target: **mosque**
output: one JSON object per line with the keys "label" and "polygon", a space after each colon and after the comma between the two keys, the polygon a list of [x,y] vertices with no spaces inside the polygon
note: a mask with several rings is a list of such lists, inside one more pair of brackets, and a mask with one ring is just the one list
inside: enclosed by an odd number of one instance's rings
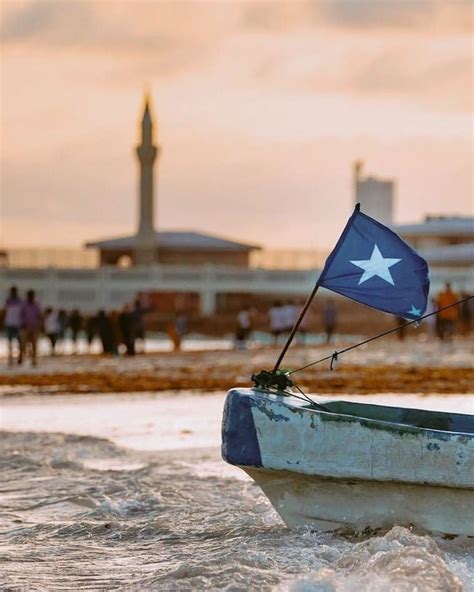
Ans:
{"label": "mosque", "polygon": [[160,146],[154,144],[154,125],[151,113],[149,97],[146,97],[144,110],[141,123],[141,141],[136,150],[140,168],[139,187],[139,218],[137,232],[133,235],[90,242],[86,243],[86,247],[98,249],[100,256],[100,266],[132,265],[145,266],[156,264],[165,265],[185,265],[189,266],[209,264],[248,268],[250,263],[250,255],[252,251],[259,250],[259,246],[241,243],[214,236],[193,231],[156,231],[153,224],[155,203],[154,195],[155,183],[155,165],[160,155]]}
{"label": "mosque", "polygon": [[[193,231],[156,231],[153,224],[155,203],[154,196],[156,165],[160,155],[160,148],[154,141],[154,126],[149,99],[146,98],[141,123],[141,138],[136,150],[139,167],[139,218],[136,234],[86,243],[87,251],[70,249],[62,254],[53,249],[29,249],[23,254],[12,249],[0,249],[0,292],[5,293],[13,283],[22,291],[35,289],[43,306],[94,312],[99,309],[116,310],[133,301],[138,292],[157,299],[156,310],[169,313],[183,306],[206,317],[219,313],[238,310],[242,303],[268,303],[275,299],[303,299],[313,289],[316,276],[326,256],[315,262],[314,253],[303,261],[305,265],[295,265],[296,258],[288,259],[283,251],[277,252],[263,264],[266,252],[259,247]],[[364,211],[391,226],[426,258],[430,264],[432,293],[437,293],[448,280],[456,289],[472,293],[474,289],[474,217],[428,216],[425,221],[413,224],[393,225],[393,214],[395,181],[365,175],[360,161],[354,165],[354,201],[362,203]]]}

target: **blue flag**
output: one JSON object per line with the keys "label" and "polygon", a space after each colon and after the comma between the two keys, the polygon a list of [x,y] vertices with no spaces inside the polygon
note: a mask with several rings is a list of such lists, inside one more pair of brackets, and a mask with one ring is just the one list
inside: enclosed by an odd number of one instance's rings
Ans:
{"label": "blue flag", "polygon": [[423,315],[426,309],[429,290],[429,272],[427,262],[420,256],[394,232],[377,221],[361,212],[358,203],[336,246],[329,256],[318,281],[319,285],[370,307],[408,319],[413,320]]}

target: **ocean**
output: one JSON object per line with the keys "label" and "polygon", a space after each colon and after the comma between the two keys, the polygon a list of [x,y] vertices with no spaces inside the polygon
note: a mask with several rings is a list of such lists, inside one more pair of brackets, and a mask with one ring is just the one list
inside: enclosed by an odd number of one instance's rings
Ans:
{"label": "ocean", "polygon": [[[168,393],[3,396],[0,403],[2,481],[0,485],[0,587],[1,591],[118,590],[196,590],[321,591],[474,591],[474,541],[463,537],[449,539],[397,526],[385,532],[339,535],[315,532],[305,528],[291,532],[283,524],[263,494],[243,472],[224,463],[219,456],[220,422],[224,393],[198,394],[182,392]],[[386,403],[472,412],[474,399],[471,395],[449,396],[388,395],[362,398]]]}

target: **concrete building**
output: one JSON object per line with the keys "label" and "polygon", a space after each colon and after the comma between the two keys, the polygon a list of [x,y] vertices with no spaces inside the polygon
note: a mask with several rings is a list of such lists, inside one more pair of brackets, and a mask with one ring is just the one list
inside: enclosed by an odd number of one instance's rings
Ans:
{"label": "concrete building", "polygon": [[143,266],[155,264],[168,265],[205,265],[210,264],[243,267],[250,267],[250,253],[260,247],[192,231],[175,231],[157,232],[154,227],[155,205],[155,164],[161,153],[161,147],[154,142],[154,126],[148,97],[147,96],[141,123],[141,139],[136,151],[139,164],[139,194],[138,206],[139,215],[137,233],[129,236],[89,242],[85,247],[98,249],[100,256],[100,266],[109,265],[126,267],[136,265]]}
{"label": "concrete building", "polygon": [[397,226],[396,231],[415,248],[420,249],[428,249],[436,247],[446,247],[469,244],[474,244],[474,217],[434,216],[428,214],[423,222],[419,223],[406,224]]}
{"label": "concrete building", "polygon": [[[119,309],[126,303],[131,303],[139,292],[143,294],[157,293],[168,294],[197,295],[198,309],[202,315],[211,315],[216,311],[219,299],[233,295],[267,295],[272,299],[296,298],[303,299],[310,293],[319,275],[320,270],[278,270],[248,269],[235,267],[203,266],[194,268],[187,266],[164,266],[158,265],[125,269],[110,267],[91,269],[36,269],[0,268],[0,294],[6,294],[11,285],[16,285],[22,293],[31,288],[36,290],[41,305],[67,309],[78,308],[85,312],[94,312],[101,308],[108,310]],[[462,268],[448,266],[431,269],[431,288],[433,294],[437,293],[446,281],[450,281],[455,289],[474,292],[474,277],[472,264],[469,272]]]}
{"label": "concrete building", "polygon": [[427,216],[424,221],[420,223],[400,225],[394,229],[427,260],[433,273],[442,273],[442,270],[451,270],[459,276],[458,284],[472,283],[472,279],[474,275],[474,217]]}
{"label": "concrete building", "polygon": [[191,231],[163,231],[153,233],[153,248],[141,241],[139,235],[106,240],[87,244],[88,247],[97,247],[100,252],[100,265],[111,265],[125,267],[150,264],[195,266],[211,264],[244,267],[250,267],[250,253],[259,247]]}
{"label": "concrete building", "polygon": [[361,210],[368,215],[389,226],[393,225],[394,190],[395,185],[393,180],[385,180],[376,178],[372,176],[362,177],[363,162],[359,160],[354,163],[353,174],[354,172],[354,204],[361,203]]}

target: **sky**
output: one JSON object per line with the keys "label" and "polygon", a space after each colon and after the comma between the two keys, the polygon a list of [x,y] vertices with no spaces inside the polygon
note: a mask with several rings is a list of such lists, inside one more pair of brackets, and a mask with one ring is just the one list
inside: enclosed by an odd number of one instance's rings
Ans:
{"label": "sky", "polygon": [[472,62],[472,3],[459,0],[367,0],[269,1],[51,0],[2,0],[0,190],[0,245],[79,246],[90,240],[129,234],[136,230],[138,170],[134,152],[145,91],[150,91],[156,124],[155,134],[162,151],[157,170],[155,225],[160,229],[193,229],[275,248],[330,248],[335,242],[353,208],[352,163],[363,158],[367,174],[396,179],[396,222],[420,221],[426,214],[473,215]]}

